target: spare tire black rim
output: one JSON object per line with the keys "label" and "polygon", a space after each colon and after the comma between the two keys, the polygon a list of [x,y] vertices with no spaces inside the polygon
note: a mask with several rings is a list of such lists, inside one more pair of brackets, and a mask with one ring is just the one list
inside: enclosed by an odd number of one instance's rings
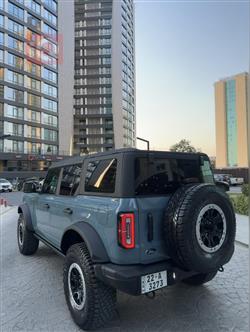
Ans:
{"label": "spare tire black rim", "polygon": [[223,244],[226,236],[226,221],[225,214],[219,206],[215,204],[209,204],[202,208],[198,216],[196,226],[196,235],[199,246],[206,252],[210,253],[214,253],[218,251]]}

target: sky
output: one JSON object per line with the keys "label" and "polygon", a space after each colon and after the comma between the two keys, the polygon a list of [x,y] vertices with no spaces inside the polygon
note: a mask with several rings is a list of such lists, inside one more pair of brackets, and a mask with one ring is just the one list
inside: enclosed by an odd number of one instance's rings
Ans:
{"label": "sky", "polygon": [[[137,122],[137,136],[150,140],[151,148],[165,150],[183,138],[190,140],[192,145],[211,156],[215,156],[215,126],[214,83],[218,80],[245,71],[249,71],[249,1],[232,1],[145,1],[135,0],[135,41],[136,63],[136,100]],[[138,147],[143,147],[143,143],[139,143]]]}

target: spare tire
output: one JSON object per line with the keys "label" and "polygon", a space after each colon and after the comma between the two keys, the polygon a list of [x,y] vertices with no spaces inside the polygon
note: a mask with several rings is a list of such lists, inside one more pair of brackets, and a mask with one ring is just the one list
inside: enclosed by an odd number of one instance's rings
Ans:
{"label": "spare tire", "polygon": [[190,185],[179,188],[170,199],[165,212],[164,221],[164,233],[167,249],[169,255],[180,268],[201,273],[206,273],[216,271],[230,260],[233,254],[236,228],[235,215],[232,205],[227,195],[214,185],[210,184],[200,184],[196,185]]}

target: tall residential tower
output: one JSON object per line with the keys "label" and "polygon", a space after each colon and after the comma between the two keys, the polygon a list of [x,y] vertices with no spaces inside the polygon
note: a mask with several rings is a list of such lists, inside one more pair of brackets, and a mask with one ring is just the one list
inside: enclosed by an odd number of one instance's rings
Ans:
{"label": "tall residential tower", "polygon": [[58,153],[58,103],[57,50],[58,46],[57,11],[57,0],[0,0],[0,153],[0,171],[23,170],[44,170],[45,159],[38,157],[46,154],[50,155]]}
{"label": "tall residential tower", "polygon": [[75,78],[74,131],[73,154],[92,153],[99,151],[105,151],[116,148],[135,146],[136,135],[135,130],[135,69],[134,46],[134,5],[132,0],[113,1],[109,0],[75,0]]}
{"label": "tall residential tower", "polygon": [[248,105],[247,100],[248,73],[243,73],[221,80],[215,83],[215,96],[216,118],[216,168],[233,167],[248,167],[248,153],[247,130]]}

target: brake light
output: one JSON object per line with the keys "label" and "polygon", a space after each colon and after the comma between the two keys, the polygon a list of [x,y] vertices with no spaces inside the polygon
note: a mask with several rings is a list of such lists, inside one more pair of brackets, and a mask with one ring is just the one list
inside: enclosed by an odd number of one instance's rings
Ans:
{"label": "brake light", "polygon": [[134,214],[132,213],[124,213],[119,215],[118,224],[118,241],[119,245],[126,249],[131,249],[135,247],[135,221]]}

